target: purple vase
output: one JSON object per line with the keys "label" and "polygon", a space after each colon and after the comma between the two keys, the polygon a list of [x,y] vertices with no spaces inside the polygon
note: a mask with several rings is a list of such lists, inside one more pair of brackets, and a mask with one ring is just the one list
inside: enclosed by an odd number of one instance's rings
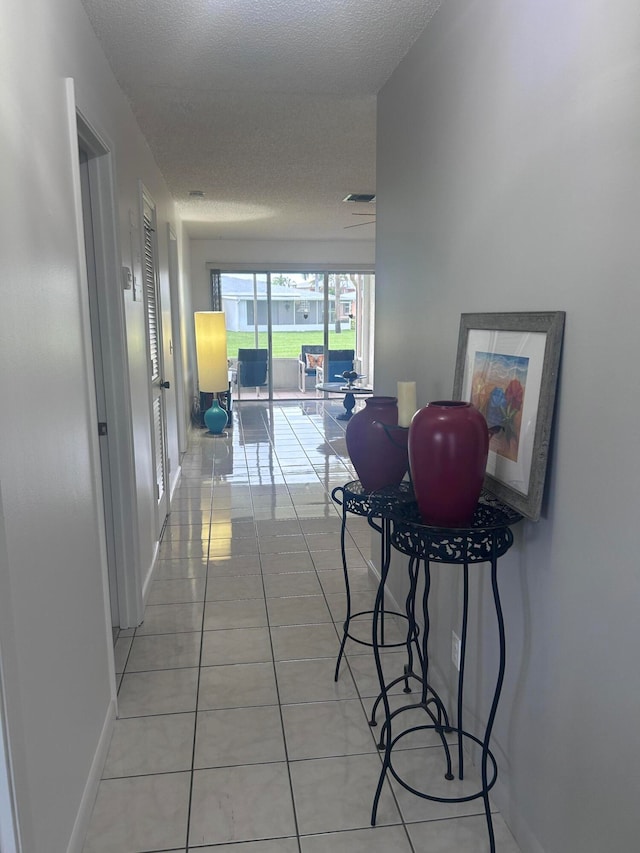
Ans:
{"label": "purple vase", "polygon": [[[407,430],[397,429],[398,413],[396,397],[372,396],[365,399],[365,407],[354,414],[348,423],[346,430],[346,443],[348,452],[362,486],[367,491],[373,491],[389,486],[399,485],[408,469]],[[385,425],[391,429],[385,430]]]}
{"label": "purple vase", "polygon": [[489,439],[486,419],[471,403],[457,401],[434,401],[414,414],[409,430],[408,447],[411,476],[420,514],[426,524],[441,527],[464,527],[470,524],[482,489],[487,460]]}

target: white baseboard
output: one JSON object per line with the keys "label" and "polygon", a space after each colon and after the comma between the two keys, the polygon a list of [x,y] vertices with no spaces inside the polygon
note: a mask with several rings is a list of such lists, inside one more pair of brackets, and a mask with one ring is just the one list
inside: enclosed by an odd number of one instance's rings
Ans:
{"label": "white baseboard", "polygon": [[159,548],[159,542],[155,542],[153,557],[149,566],[143,579],[142,588],[143,607],[145,607],[148,599],[151,584],[157,563]]}
{"label": "white baseboard", "polygon": [[[147,569],[142,581],[142,592],[143,608],[147,604],[150,588],[154,575],[157,564],[160,542],[155,542],[154,551],[151,563]],[[182,468],[179,466],[176,472],[176,476],[172,483],[169,498],[169,507],[170,507],[175,491],[181,479]]]}
{"label": "white baseboard", "polygon": [[491,798],[515,839],[522,853],[545,853],[545,851],[511,798],[509,787],[499,775],[491,794]]}
{"label": "white baseboard", "polygon": [[116,716],[116,703],[113,698],[109,704],[102,730],[76,818],[67,849],[67,853],[81,853],[93,810],[112,734]]}
{"label": "white baseboard", "polygon": [[179,464],[172,477],[170,486],[169,495],[169,505],[171,505],[175,492],[180,482],[182,470]]}

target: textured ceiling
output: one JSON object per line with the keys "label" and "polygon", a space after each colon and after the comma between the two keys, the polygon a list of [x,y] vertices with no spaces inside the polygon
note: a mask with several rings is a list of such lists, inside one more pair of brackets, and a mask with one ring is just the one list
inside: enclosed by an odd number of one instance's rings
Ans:
{"label": "textured ceiling", "polygon": [[[82,0],[116,77],[130,101],[139,123],[193,237],[252,239],[373,239],[375,225],[345,228],[369,219],[351,214],[373,210],[373,205],[342,203],[348,192],[375,192],[375,124],[376,94],[420,34],[442,0]],[[206,194],[200,201],[189,198],[189,190],[201,190]]]}

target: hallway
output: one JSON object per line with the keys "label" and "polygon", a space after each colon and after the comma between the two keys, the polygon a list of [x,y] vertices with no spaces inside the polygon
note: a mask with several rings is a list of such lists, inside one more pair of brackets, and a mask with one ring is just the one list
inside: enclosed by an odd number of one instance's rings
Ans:
{"label": "hallway", "polygon": [[[485,853],[489,849],[481,800],[448,806],[419,799],[395,783],[385,785],[375,829],[368,825],[381,760],[366,716],[379,689],[371,650],[350,640],[337,684],[333,677],[344,607],[344,581],[341,566],[339,509],[331,499],[331,489],[355,478],[345,448],[341,400],[273,404],[243,402],[234,409],[234,426],[224,438],[196,431],[182,463],[182,478],[165,531],[143,624],[135,631],[121,632],[116,644],[119,714],[83,853],[133,853],[207,851],[237,853]],[[354,611],[372,607],[376,585],[368,566],[372,534],[365,518],[349,517],[347,547]],[[397,761],[408,778],[420,778],[420,786],[438,757],[431,741],[408,740]],[[495,814],[497,853],[519,853],[501,817]],[[404,659],[402,651],[386,651],[384,664],[395,676]],[[473,782],[445,782],[439,769],[429,790],[467,786]],[[363,621],[362,636],[367,636],[371,623]]]}

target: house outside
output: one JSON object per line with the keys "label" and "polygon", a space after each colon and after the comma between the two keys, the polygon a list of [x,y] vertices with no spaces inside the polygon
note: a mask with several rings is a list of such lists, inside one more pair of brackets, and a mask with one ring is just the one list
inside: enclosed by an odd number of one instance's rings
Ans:
{"label": "house outside", "polygon": [[[324,295],[321,284],[313,287],[306,282],[300,287],[284,284],[275,284],[272,280],[271,295],[272,327],[276,331],[322,331],[324,326]],[[268,312],[266,279],[262,276],[256,276],[254,285],[253,276],[242,277],[223,274],[222,280],[222,308],[225,313],[227,331],[251,331],[268,331]],[[351,315],[355,314],[356,291],[352,284],[342,288],[339,299],[339,323],[343,331],[351,327]],[[332,295],[329,304],[329,324],[336,325],[335,299]]]}

